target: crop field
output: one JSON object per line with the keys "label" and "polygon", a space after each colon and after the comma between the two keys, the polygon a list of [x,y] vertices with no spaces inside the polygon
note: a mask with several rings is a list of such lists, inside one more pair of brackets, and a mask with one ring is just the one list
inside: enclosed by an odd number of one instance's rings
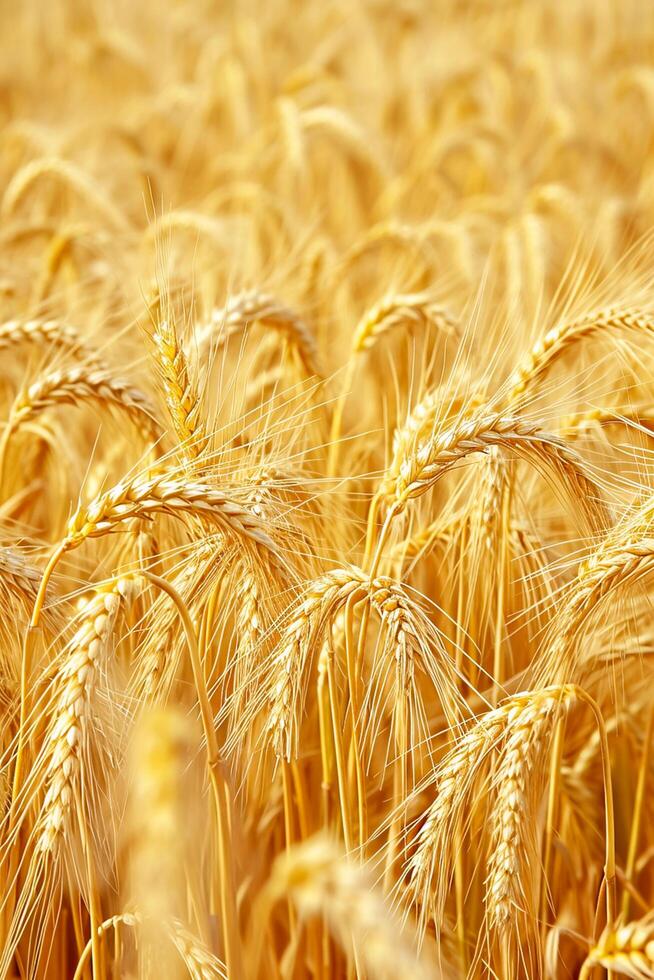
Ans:
{"label": "crop field", "polygon": [[638,0],[0,0],[0,980],[559,980],[654,976],[654,4]]}

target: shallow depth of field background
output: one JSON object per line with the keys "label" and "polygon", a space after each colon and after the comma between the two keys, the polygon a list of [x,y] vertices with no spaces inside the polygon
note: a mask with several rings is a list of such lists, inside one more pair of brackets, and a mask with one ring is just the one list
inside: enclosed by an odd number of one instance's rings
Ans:
{"label": "shallow depth of field background", "polygon": [[654,8],[644,0],[443,0],[25,1],[0,4],[0,980],[171,978],[250,980],[420,980],[654,977],[654,623],[651,606],[654,557]]}

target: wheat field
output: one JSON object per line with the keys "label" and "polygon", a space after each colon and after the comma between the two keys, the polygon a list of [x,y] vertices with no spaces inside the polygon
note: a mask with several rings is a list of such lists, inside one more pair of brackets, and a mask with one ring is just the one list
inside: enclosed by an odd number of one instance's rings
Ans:
{"label": "wheat field", "polygon": [[0,980],[427,980],[654,977],[654,6],[644,0],[25,0],[0,4]]}

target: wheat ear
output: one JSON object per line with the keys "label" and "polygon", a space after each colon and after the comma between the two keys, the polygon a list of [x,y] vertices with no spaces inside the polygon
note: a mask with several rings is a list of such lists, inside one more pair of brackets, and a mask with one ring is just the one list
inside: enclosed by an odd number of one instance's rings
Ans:
{"label": "wheat ear", "polygon": [[27,344],[36,344],[48,351],[57,350],[77,355],[83,359],[86,364],[101,367],[102,363],[99,354],[87,346],[75,328],[61,321],[40,319],[21,320],[15,319],[0,324],[0,351]]}
{"label": "wheat ear", "polygon": [[139,430],[144,432],[148,439],[156,439],[160,432],[154,410],[145,395],[128,383],[105,371],[91,370],[85,367],[75,367],[50,373],[33,382],[14,404],[8,425],[14,429],[48,408],[58,404],[76,404],[83,400],[95,400],[102,404],[125,412]]}
{"label": "wheat ear", "polygon": [[550,680],[571,676],[574,666],[575,644],[580,630],[595,608],[615,590],[636,582],[651,571],[654,566],[654,539],[651,535],[654,518],[654,503],[648,500],[625,524],[612,530],[592,555],[580,565],[576,577],[569,590],[567,600],[557,615],[556,631],[540,659],[537,676],[546,677]]}
{"label": "wheat ear", "polygon": [[71,642],[70,649],[56,678],[58,692],[52,714],[52,720],[47,736],[48,757],[46,779],[47,789],[41,813],[37,849],[51,854],[60,840],[71,804],[80,766],[80,752],[86,736],[86,729],[95,687],[96,674],[106,654],[108,643],[121,606],[130,603],[138,587],[138,580],[122,577],[97,590],[84,605],[80,625]]}
{"label": "wheat ear", "polygon": [[534,792],[534,782],[542,765],[542,760],[554,717],[567,707],[575,696],[574,689],[565,689],[553,696],[541,698],[536,694],[532,702],[526,704],[515,719],[508,726],[508,736],[495,778],[499,787],[492,817],[492,850],[486,885],[486,907],[490,927],[504,931],[513,920],[517,911],[525,909],[526,903],[523,891],[524,866],[529,854],[529,836],[532,832],[530,815],[535,811],[529,797]]}
{"label": "wheat ear", "polygon": [[241,293],[231,298],[225,307],[213,311],[209,323],[198,329],[198,341],[202,346],[212,341],[221,346],[234,336],[246,330],[251,323],[259,323],[276,331],[286,338],[297,352],[301,362],[309,375],[321,376],[317,345],[315,338],[309,326],[301,316],[268,294],[255,290],[249,290]]}
{"label": "wheat ear", "polygon": [[[185,965],[192,980],[227,980],[227,973],[224,965],[197,936],[195,936],[178,918],[174,917],[166,922],[168,936]],[[135,930],[143,920],[142,914],[136,911],[121,913],[110,917],[98,926],[97,935],[99,939],[112,930],[117,930],[122,924]],[[92,940],[89,940],[78,962],[73,980],[81,980],[92,949]],[[159,968],[162,962],[158,960]]]}
{"label": "wheat ear", "polygon": [[0,582],[16,597],[26,601],[33,601],[42,575],[39,570],[29,565],[23,556],[17,549],[9,547],[0,547]]}
{"label": "wheat ear", "polygon": [[[418,837],[418,845],[409,865],[412,894],[423,906],[421,921],[424,926],[428,907],[434,907],[436,916],[440,918],[445,898],[447,880],[438,863],[444,848],[449,846],[453,830],[461,819],[472,788],[477,784],[483,765],[489,753],[502,749],[493,778],[497,793],[491,817],[493,846],[486,885],[487,925],[505,934],[515,924],[518,911],[525,911],[523,873],[528,850],[529,814],[534,812],[528,796],[534,793],[534,770],[538,770],[553,721],[576,700],[590,708],[597,728],[602,757],[605,812],[605,873],[607,922],[614,922],[616,909],[615,882],[615,833],[611,766],[607,731],[598,705],[588,693],[577,685],[563,684],[537,689],[514,696],[479,720],[442,762],[432,780],[436,782],[438,791]],[[436,894],[433,898],[431,885],[436,877]]]}
{"label": "wheat ear", "polygon": [[562,356],[577,343],[593,335],[608,334],[654,334],[654,315],[646,311],[632,308],[611,307],[597,311],[558,325],[551,329],[532,349],[513,374],[509,383],[510,389],[506,401],[506,405],[512,405],[525,396],[530,390],[548,371],[558,358]]}
{"label": "wheat ear", "polygon": [[593,528],[610,526],[610,516],[601,498],[600,490],[588,474],[583,460],[560,439],[544,430],[535,422],[514,415],[481,412],[458,423],[422,443],[402,461],[397,478],[387,496],[387,504],[396,514],[402,511],[410,500],[427,492],[447,472],[472,453],[487,453],[495,447],[523,457],[554,476],[561,485],[568,489],[587,515]]}
{"label": "wheat ear", "polygon": [[607,927],[597,943],[591,950],[579,974],[580,980],[586,980],[592,973],[594,967],[599,966],[610,972],[630,977],[634,980],[652,980],[654,976],[654,920],[649,916],[643,919]]}
{"label": "wheat ear", "polygon": [[355,355],[372,348],[382,336],[400,325],[432,327],[447,334],[453,333],[458,327],[458,321],[445,307],[435,302],[432,296],[426,292],[407,294],[392,294],[385,297],[364,315],[355,328],[352,344],[352,350]]}
{"label": "wheat ear", "polygon": [[[352,608],[355,603],[366,602],[377,615],[386,634],[387,650],[392,649],[396,670],[396,698],[401,702],[413,688],[414,654],[424,654],[420,659],[435,687],[443,687],[442,698],[449,704],[455,688],[454,677],[449,676],[444,658],[434,658],[434,650],[427,652],[420,636],[429,634],[429,625],[410,601],[400,583],[384,577],[373,578],[355,565],[331,570],[308,585],[296,608],[291,612],[269,666],[270,683],[267,728],[278,756],[290,762],[297,750],[297,719],[304,703],[308,668],[324,629],[345,606]],[[453,695],[451,705],[457,701]]]}
{"label": "wheat ear", "polygon": [[599,428],[622,425],[634,432],[646,430],[649,435],[654,434],[654,415],[649,407],[632,408],[630,405],[618,408],[600,408],[567,416],[561,419],[559,430],[562,436],[568,440],[576,439],[594,429]]}
{"label": "wheat ear", "polygon": [[387,906],[382,896],[360,864],[345,857],[334,843],[325,837],[318,837],[296,846],[275,861],[267,888],[272,899],[289,895],[303,917],[324,916],[338,940],[355,960],[360,974],[363,968],[367,977],[383,980],[425,980],[438,976],[437,969],[419,956],[416,943],[407,928],[403,930]]}
{"label": "wheat ear", "polygon": [[118,231],[127,231],[128,225],[123,213],[109,200],[95,181],[76,165],[59,157],[45,157],[31,161],[15,173],[6,187],[0,208],[0,213],[5,217],[10,215],[36,181],[46,176],[55,177],[64,184],[77,191],[80,196]]}
{"label": "wheat ear", "polygon": [[200,400],[191,376],[190,368],[186,354],[179,340],[174,324],[170,321],[164,319],[157,324],[153,337],[157,353],[157,362],[163,385],[167,408],[177,436],[182,445],[184,453],[189,459],[196,459],[208,444],[204,425],[202,421]]}
{"label": "wheat ear", "polygon": [[120,529],[122,525],[136,517],[149,517],[156,513],[175,515],[193,515],[217,523],[219,527],[240,541],[244,541],[257,549],[262,547],[281,569],[284,563],[277,546],[268,534],[264,523],[248,508],[231,499],[225,492],[206,484],[185,480],[164,472],[151,476],[146,474],[122,481],[86,505],[82,505],[69,521],[67,535],[61,547],[65,550],[73,549],[90,537],[97,537]]}
{"label": "wheat ear", "polygon": [[[335,475],[345,406],[352,387],[360,356],[363,352],[372,348],[379,337],[401,324],[426,324],[449,333],[453,331],[456,321],[444,308],[438,305],[425,293],[391,296],[384,299],[365,315],[359,322],[354,332],[350,354],[343,375],[340,393],[335,404],[330,429],[328,467],[329,475]],[[399,437],[409,443],[415,437],[419,428],[427,425],[427,420],[434,417],[439,403],[439,389],[429,393],[407,421],[405,433],[396,434],[396,444]]]}

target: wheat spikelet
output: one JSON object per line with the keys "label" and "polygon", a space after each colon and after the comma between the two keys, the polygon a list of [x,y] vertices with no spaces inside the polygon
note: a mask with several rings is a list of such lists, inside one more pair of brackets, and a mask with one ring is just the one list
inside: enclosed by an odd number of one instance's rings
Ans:
{"label": "wheat spikelet", "polygon": [[86,736],[86,727],[91,709],[97,671],[101,666],[113,628],[122,605],[129,604],[138,588],[138,580],[123,577],[99,589],[85,603],[81,611],[82,621],[71,642],[70,649],[58,673],[56,681],[58,691],[53,709],[52,721],[47,735],[48,757],[46,780],[47,789],[42,808],[37,846],[41,852],[52,853],[59,844],[74,795],[80,764],[80,752]]}
{"label": "wheat spikelet", "polygon": [[295,847],[288,854],[278,858],[272,870],[269,888],[274,897],[289,896],[304,917],[324,915],[333,931],[349,954],[356,957],[371,978],[409,978],[420,980],[437,976],[435,969],[419,956],[416,947],[407,934],[408,930],[401,931],[394,917],[360,865],[344,857],[333,843],[325,838],[316,838]]}
{"label": "wheat spikelet", "polygon": [[13,407],[8,425],[15,429],[50,407],[60,404],[77,404],[81,401],[89,399],[125,412],[139,430],[144,431],[148,439],[156,439],[160,432],[154,411],[146,397],[130,384],[104,371],[89,370],[85,367],[74,367],[42,376],[30,385],[17,399]]}
{"label": "wheat spikelet", "polygon": [[201,347],[211,341],[221,346],[232,337],[245,331],[251,323],[259,323],[281,333],[297,351],[307,374],[320,376],[318,353],[315,339],[308,325],[296,312],[280,303],[271,295],[255,290],[249,290],[231,297],[225,307],[213,311],[210,322],[198,329],[198,342]]}
{"label": "wheat spikelet", "polygon": [[174,324],[170,321],[163,319],[158,322],[153,337],[157,352],[157,363],[164,388],[166,404],[177,436],[182,445],[184,453],[192,460],[201,455],[207,443],[207,439],[202,421],[200,400],[192,380],[186,355],[179,341]]}

